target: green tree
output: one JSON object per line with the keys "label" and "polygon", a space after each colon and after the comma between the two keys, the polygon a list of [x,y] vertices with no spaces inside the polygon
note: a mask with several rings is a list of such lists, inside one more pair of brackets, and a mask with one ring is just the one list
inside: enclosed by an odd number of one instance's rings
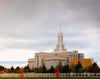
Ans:
{"label": "green tree", "polygon": [[54,68],[55,67],[51,66],[50,71],[50,73],[54,73]]}
{"label": "green tree", "polygon": [[26,66],[23,68],[24,72],[30,72],[30,69],[28,64],[27,66]]}
{"label": "green tree", "polygon": [[70,71],[69,65],[65,65],[63,68],[63,73],[70,73],[71,69]]}
{"label": "green tree", "polygon": [[63,73],[63,67],[61,61],[58,66],[60,72]]}
{"label": "green tree", "polygon": [[0,70],[1,72],[4,68],[4,66],[0,66]]}
{"label": "green tree", "polygon": [[45,64],[42,66],[42,73],[46,73],[47,71]]}
{"label": "green tree", "polygon": [[75,68],[75,71],[78,73],[82,72],[83,68],[82,70],[82,64],[79,62],[81,61],[79,61]]}
{"label": "green tree", "polygon": [[13,65],[10,69],[11,72],[14,72],[14,68]]}
{"label": "green tree", "polygon": [[16,70],[20,69],[19,65],[18,67],[17,65]]}

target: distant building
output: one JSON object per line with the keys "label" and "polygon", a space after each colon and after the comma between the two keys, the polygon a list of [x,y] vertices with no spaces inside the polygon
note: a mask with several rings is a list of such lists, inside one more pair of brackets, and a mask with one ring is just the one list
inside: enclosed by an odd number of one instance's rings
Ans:
{"label": "distant building", "polygon": [[51,66],[56,67],[61,61],[62,65],[68,65],[66,64],[70,65],[70,62],[74,59],[75,59],[79,58],[82,63],[84,59],[84,54],[82,53],[77,53],[79,52],[75,50],[73,51],[67,51],[67,49],[65,49],[63,42],[63,33],[61,31],[61,29],[58,34],[58,44],[56,45],[56,49],[54,49],[54,51],[50,53],[46,52],[43,52],[35,53],[35,58],[28,59],[28,63],[30,68],[33,69],[31,68],[42,67],[44,63],[48,70],[49,69],[50,69]]}

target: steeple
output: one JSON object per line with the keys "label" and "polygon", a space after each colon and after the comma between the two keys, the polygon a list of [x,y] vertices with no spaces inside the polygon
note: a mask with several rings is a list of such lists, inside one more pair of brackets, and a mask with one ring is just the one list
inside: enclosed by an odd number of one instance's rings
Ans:
{"label": "steeple", "polygon": [[55,51],[62,52],[67,50],[64,48],[63,39],[63,34],[61,30],[61,21],[60,23],[60,27],[58,35],[58,43],[56,47]]}
{"label": "steeple", "polygon": [[60,23],[60,27],[59,32],[61,32],[61,20]]}

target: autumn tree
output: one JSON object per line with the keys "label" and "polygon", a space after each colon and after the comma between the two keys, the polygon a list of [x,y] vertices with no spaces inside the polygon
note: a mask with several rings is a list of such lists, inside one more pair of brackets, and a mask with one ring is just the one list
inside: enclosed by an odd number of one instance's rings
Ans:
{"label": "autumn tree", "polygon": [[92,72],[96,73],[99,72],[99,68],[97,64],[98,63],[93,63],[92,66]]}
{"label": "autumn tree", "polygon": [[70,66],[71,72],[75,72],[77,70],[75,68],[78,63],[80,60],[78,59],[73,59],[70,64]]}
{"label": "autumn tree", "polygon": [[42,73],[42,67],[39,67],[38,69],[38,73]]}
{"label": "autumn tree", "polygon": [[36,73],[42,73],[42,67],[37,67],[39,68],[35,68],[34,71]]}
{"label": "autumn tree", "polygon": [[92,65],[85,67],[85,72],[92,72]]}
{"label": "autumn tree", "polygon": [[14,71],[16,73],[20,73],[19,69],[21,68],[18,66],[17,66]]}

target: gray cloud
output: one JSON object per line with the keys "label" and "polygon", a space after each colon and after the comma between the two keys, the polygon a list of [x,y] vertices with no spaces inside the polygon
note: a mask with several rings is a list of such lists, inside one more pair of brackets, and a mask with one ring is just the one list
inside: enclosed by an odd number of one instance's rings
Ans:
{"label": "gray cloud", "polygon": [[[64,34],[64,41],[66,48],[67,48],[71,50],[75,49],[80,51],[78,52],[84,52],[87,57],[91,57],[95,58],[96,53],[97,54],[99,54],[100,48],[100,41],[99,43],[100,37],[100,13],[100,0],[17,0],[11,1],[11,0],[7,2],[2,2],[3,4],[1,8],[0,6],[0,12],[2,12],[0,15],[0,37],[7,39],[11,38],[14,39],[19,40],[17,39],[28,40],[25,42],[19,41],[15,42],[9,41],[9,43],[2,45],[4,46],[3,49],[4,50],[4,48],[11,49],[27,49],[31,50],[35,49],[40,51],[44,51],[47,49],[53,49],[55,46],[57,42],[57,34],[59,30],[59,22],[61,19],[62,23],[62,30]],[[98,59],[100,56],[98,55]],[[0,48],[1,51],[2,49],[2,48]]]}

